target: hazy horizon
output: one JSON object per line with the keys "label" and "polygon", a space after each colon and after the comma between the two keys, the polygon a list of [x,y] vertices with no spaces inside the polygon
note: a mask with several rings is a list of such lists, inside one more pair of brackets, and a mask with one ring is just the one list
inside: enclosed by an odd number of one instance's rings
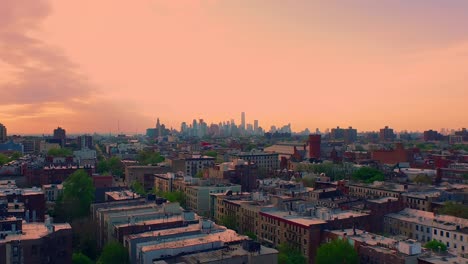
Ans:
{"label": "hazy horizon", "polygon": [[2,0],[0,4],[0,122],[6,126],[9,134],[49,134],[59,125],[71,133],[94,131],[104,134],[117,131],[117,121],[121,131],[144,133],[146,128],[154,127],[157,116],[168,127],[180,130],[180,123],[202,118],[208,123],[234,119],[239,123],[240,113],[245,111],[247,124],[259,119],[261,127],[267,130],[273,125],[280,126],[291,123],[294,131],[310,130],[352,126],[360,131],[375,131],[387,125],[396,130],[459,129],[468,126],[468,26],[468,1],[460,0],[447,1],[427,0],[362,0],[352,1],[322,0],[312,1],[302,0],[286,2],[275,0],[224,1],[214,0],[145,0],[132,2],[124,1]]}

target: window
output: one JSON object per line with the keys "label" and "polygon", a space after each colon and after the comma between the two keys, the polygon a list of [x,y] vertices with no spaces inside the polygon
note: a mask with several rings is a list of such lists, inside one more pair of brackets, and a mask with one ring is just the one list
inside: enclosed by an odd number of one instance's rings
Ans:
{"label": "window", "polygon": [[440,234],[441,237],[442,235],[443,237],[444,233],[441,229]]}
{"label": "window", "polygon": [[419,231],[419,226],[417,224],[415,227],[416,231]]}
{"label": "window", "polygon": [[37,255],[38,250],[36,245],[33,245],[31,248],[31,254],[33,255]]}
{"label": "window", "polygon": [[463,241],[463,237],[464,236],[460,235],[460,241]]}
{"label": "window", "polygon": [[455,239],[457,239],[457,234],[454,234],[453,237]]}
{"label": "window", "polygon": [[461,248],[463,252],[465,249],[465,247],[463,246]]}
{"label": "window", "polygon": [[450,246],[450,243],[448,242],[446,242],[447,248],[451,247]]}
{"label": "window", "polygon": [[430,229],[428,228],[426,229],[428,234],[430,233]]}
{"label": "window", "polygon": [[437,231],[438,230],[434,229],[434,235],[437,235]]}
{"label": "window", "polygon": [[450,233],[448,232],[446,232],[446,237],[449,238],[450,237]]}

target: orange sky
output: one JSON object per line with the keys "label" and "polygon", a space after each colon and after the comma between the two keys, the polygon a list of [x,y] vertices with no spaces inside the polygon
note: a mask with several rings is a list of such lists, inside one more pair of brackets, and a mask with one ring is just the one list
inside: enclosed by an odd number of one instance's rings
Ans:
{"label": "orange sky", "polygon": [[199,118],[215,122],[235,118],[239,124],[240,112],[245,111],[248,123],[257,118],[263,128],[291,123],[294,130],[352,126],[360,130],[376,130],[386,125],[398,129],[414,130],[467,127],[468,123],[468,15],[468,2],[463,0],[443,1],[363,0],[349,1],[327,0],[308,1],[252,0],[239,1],[221,0],[146,0],[136,1],[114,0],[87,0],[75,1],[53,0],[1,0],[0,5],[0,122],[6,125],[11,133],[51,133],[53,128],[60,125],[70,132],[116,132],[118,122],[122,132],[141,132],[154,125],[157,116],[168,126],[179,128],[181,122]]}

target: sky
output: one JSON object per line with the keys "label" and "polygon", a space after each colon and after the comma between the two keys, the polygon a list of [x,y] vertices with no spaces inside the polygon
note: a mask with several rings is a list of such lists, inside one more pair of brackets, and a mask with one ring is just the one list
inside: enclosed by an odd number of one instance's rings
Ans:
{"label": "sky", "polygon": [[180,129],[180,122],[202,118],[209,123],[233,119],[240,124],[240,112],[246,112],[247,124],[257,119],[264,128],[291,123],[293,130],[352,126],[361,131],[377,130],[387,125],[397,130],[417,130],[468,127],[468,1],[464,0],[293,0],[135,0],[0,0],[0,123],[6,125],[10,134],[50,133],[59,125],[70,133],[109,132],[144,133],[146,128],[155,126],[157,116],[166,126]]}

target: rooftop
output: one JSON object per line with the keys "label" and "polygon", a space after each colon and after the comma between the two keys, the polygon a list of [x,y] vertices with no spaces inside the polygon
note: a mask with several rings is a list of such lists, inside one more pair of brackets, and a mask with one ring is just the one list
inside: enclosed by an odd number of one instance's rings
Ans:
{"label": "rooftop", "polygon": [[449,255],[438,255],[430,253],[425,256],[420,256],[418,259],[422,260],[428,263],[437,264],[468,264],[468,259],[459,256]]}
{"label": "rooftop", "polygon": [[208,243],[217,242],[219,241],[225,243],[239,242],[243,240],[247,239],[247,236],[243,236],[238,234],[232,230],[227,229],[223,232],[219,232],[205,235],[207,236],[194,238],[190,238],[177,240],[163,243],[150,245],[141,247],[141,250],[143,253],[146,252],[164,249],[167,248],[171,248],[173,249],[183,247],[192,246],[200,244],[204,244]]}
{"label": "rooftop", "polygon": [[355,230],[356,234],[354,236],[354,230],[352,229],[345,229],[341,230],[335,230],[329,231],[329,232],[339,236],[342,237],[346,236],[350,239],[371,245],[379,245],[396,246],[394,245],[398,242],[397,240],[378,235],[371,233],[365,232],[364,230],[356,229]]}
{"label": "rooftop", "polygon": [[125,190],[123,191],[119,191],[105,192],[105,194],[115,200],[122,200],[135,199],[140,198],[140,195],[129,190]]}
{"label": "rooftop", "polygon": [[386,217],[389,217],[403,221],[422,224],[420,225],[433,226],[438,228],[442,228],[446,230],[461,230],[468,226],[468,219],[465,219],[447,215],[438,215],[431,212],[424,211],[413,209],[406,208],[398,213],[387,214]]}
{"label": "rooftop", "polygon": [[[22,233],[16,234],[11,234],[7,236],[4,240],[0,240],[0,243],[4,243],[17,240],[27,240],[38,239],[44,237],[49,234],[49,230],[48,229],[44,223],[27,223],[23,222],[22,229]],[[67,224],[53,224],[54,228],[55,228],[55,232],[68,229],[71,230],[71,226],[70,225],[66,223]]]}
{"label": "rooftop", "polygon": [[398,201],[398,198],[392,197],[381,197],[376,199],[371,199],[367,200],[370,202],[379,203],[388,203],[386,202],[391,201],[393,202]]}
{"label": "rooftop", "polygon": [[[198,224],[192,224],[185,227],[171,228],[169,229],[159,230],[148,232],[141,233],[137,234],[128,235],[127,238],[129,240],[142,238],[149,237],[162,237],[176,234],[180,234],[192,232],[201,230],[200,225]],[[217,227],[218,231],[219,230],[221,229],[215,225],[215,229]]]}
{"label": "rooftop", "polygon": [[[209,263],[217,261],[221,259],[225,259],[252,254],[252,253],[247,251],[242,248],[242,245],[232,245],[227,248],[224,248],[206,252],[190,254],[183,257],[182,258],[185,264]],[[263,255],[278,254],[278,251],[275,249],[262,246],[259,252],[255,252],[254,255]]]}

